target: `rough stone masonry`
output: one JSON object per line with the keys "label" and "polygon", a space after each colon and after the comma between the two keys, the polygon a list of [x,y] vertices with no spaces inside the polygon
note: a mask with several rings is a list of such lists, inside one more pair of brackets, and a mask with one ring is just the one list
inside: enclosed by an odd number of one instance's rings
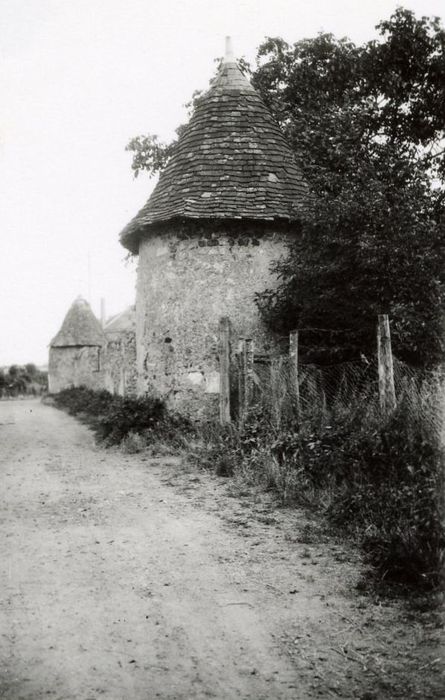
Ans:
{"label": "rough stone masonry", "polygon": [[256,346],[267,352],[277,340],[262,324],[255,302],[255,294],[276,283],[270,271],[271,262],[286,254],[287,244],[296,236],[310,201],[309,189],[279,128],[259,96],[238,68],[229,47],[226,58],[210,88],[199,100],[189,124],[185,127],[149,201],[121,233],[121,243],[139,257],[136,306],[137,385],[139,395],[149,393],[163,397],[172,408],[196,417],[210,415],[216,410],[219,387],[218,347],[218,324],[222,316],[229,316],[232,326],[232,348],[236,349],[237,336],[253,337]]}

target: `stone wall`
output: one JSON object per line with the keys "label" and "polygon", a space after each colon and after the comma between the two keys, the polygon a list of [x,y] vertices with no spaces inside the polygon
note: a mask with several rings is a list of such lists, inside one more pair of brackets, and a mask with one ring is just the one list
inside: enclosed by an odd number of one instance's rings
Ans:
{"label": "stone wall", "polygon": [[170,407],[197,417],[217,412],[219,387],[218,346],[218,324],[222,315],[230,318],[233,330],[233,347],[239,336],[253,337],[256,347],[264,351],[272,350],[277,341],[261,322],[254,300],[255,293],[276,284],[269,267],[273,261],[287,253],[287,244],[295,234],[284,230],[260,230],[253,226],[250,230],[240,225],[205,226],[190,228],[178,227],[174,230],[164,230],[141,241],[139,251],[136,315],[138,394],[147,392],[164,397]]}
{"label": "stone wall", "polygon": [[124,396],[132,396],[136,395],[136,341],[134,331],[125,331],[127,332],[106,333],[107,340],[106,353],[106,367],[107,371],[106,384],[106,388],[112,393]]}
{"label": "stone wall", "polygon": [[105,388],[106,379],[104,349],[96,346],[69,346],[67,347],[51,347],[49,353],[49,364],[48,368],[49,388],[49,393],[57,393],[66,388],[84,386],[97,390]]}

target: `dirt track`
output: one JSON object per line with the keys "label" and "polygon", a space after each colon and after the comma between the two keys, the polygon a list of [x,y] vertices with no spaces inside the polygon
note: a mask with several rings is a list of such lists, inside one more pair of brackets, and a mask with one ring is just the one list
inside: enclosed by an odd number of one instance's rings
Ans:
{"label": "dirt track", "polygon": [[232,482],[186,472],[170,460],[152,460],[96,447],[88,430],[61,412],[34,401],[0,402],[0,470],[2,479],[0,565],[0,697],[10,700],[53,698],[64,700],[130,700],[211,698],[265,700],[319,697],[371,698],[402,697],[440,697],[437,620],[425,632],[416,620],[406,621],[398,607],[375,604],[353,591],[359,568],[353,554],[336,543],[311,539],[311,525],[300,512],[272,510],[266,497],[245,492]]}

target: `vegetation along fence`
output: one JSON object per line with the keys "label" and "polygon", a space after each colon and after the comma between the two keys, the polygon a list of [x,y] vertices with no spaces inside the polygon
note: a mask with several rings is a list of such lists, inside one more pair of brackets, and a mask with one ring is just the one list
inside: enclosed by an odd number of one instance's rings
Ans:
{"label": "vegetation along fence", "polygon": [[320,366],[302,361],[299,355],[299,334],[296,330],[289,335],[288,353],[275,355],[257,353],[251,338],[240,338],[234,353],[230,351],[230,320],[224,317],[220,322],[220,422],[224,425],[236,420],[241,426],[251,410],[260,409],[269,418],[271,426],[278,429],[283,422],[311,419],[328,420],[332,412],[351,411],[356,406],[365,404],[372,410],[388,416],[403,399],[408,410],[425,421],[434,434],[438,435],[443,429],[443,411],[444,379],[442,371],[427,371],[412,367],[392,355],[389,321],[387,314],[378,317],[375,352],[369,357],[362,356],[360,360],[340,363],[328,366]]}

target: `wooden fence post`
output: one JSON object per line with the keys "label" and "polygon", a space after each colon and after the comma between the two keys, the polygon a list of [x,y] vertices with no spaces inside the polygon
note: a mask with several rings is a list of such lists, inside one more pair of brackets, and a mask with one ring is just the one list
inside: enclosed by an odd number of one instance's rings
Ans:
{"label": "wooden fence post", "polygon": [[389,319],[387,314],[382,314],[378,316],[377,340],[378,346],[378,367],[380,408],[385,415],[395,409],[396,405],[396,401],[394,381],[393,362],[391,344]]}
{"label": "wooden fence post", "polygon": [[237,367],[238,371],[238,422],[240,425],[243,421],[244,393],[244,344],[245,342],[243,338],[239,338],[238,347],[236,354]]}
{"label": "wooden fence post", "polygon": [[244,396],[245,408],[244,415],[246,416],[252,400],[253,390],[253,375],[254,353],[253,339],[246,338],[244,344],[244,350],[243,348],[244,356]]}
{"label": "wooden fence post", "polygon": [[239,391],[239,420],[241,424],[247,416],[249,406],[252,400],[253,388],[253,375],[254,349],[252,339],[240,339],[239,366],[239,379],[238,383]]}
{"label": "wooden fence post", "polygon": [[220,343],[219,348],[220,380],[219,413],[221,425],[226,425],[231,422],[230,399],[230,330],[231,326],[229,317],[221,317],[219,324],[219,339]]}
{"label": "wooden fence post", "polygon": [[289,347],[290,369],[290,374],[293,393],[295,401],[295,406],[297,417],[299,421],[301,412],[300,401],[299,378],[299,369],[298,364],[299,360],[298,355],[298,331],[291,331],[289,338]]}
{"label": "wooden fence post", "polygon": [[282,357],[274,357],[271,359],[270,370],[271,394],[272,410],[272,415],[275,427],[279,429],[281,422],[281,416],[283,397],[281,378],[281,374],[283,359]]}

